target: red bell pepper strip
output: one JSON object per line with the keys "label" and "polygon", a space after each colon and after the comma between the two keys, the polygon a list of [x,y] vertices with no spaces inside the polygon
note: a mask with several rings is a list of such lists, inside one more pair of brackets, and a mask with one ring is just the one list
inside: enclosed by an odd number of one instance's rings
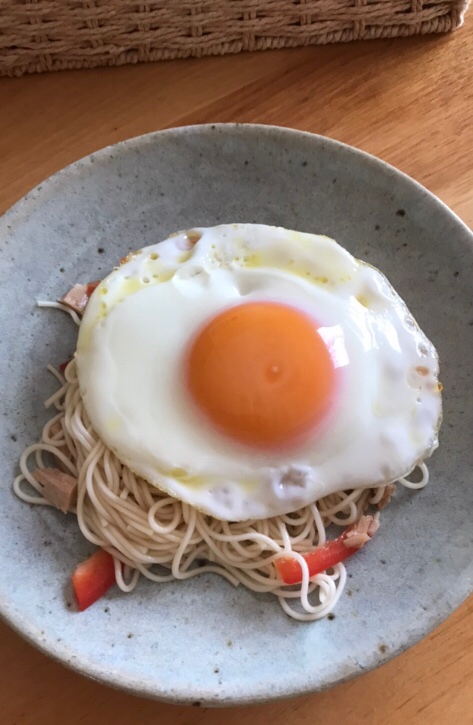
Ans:
{"label": "red bell pepper strip", "polygon": [[86,295],[90,298],[93,293],[99,284],[100,284],[101,280],[91,282],[87,284]]}
{"label": "red bell pepper strip", "polygon": [[[343,534],[336,539],[328,541],[323,545],[311,551],[301,554],[309,567],[309,577],[312,577],[339,563],[354,554],[359,549],[348,547],[344,544],[345,535]],[[302,580],[302,570],[299,562],[290,556],[277,559],[274,563],[280,577],[286,585],[299,584]]]}
{"label": "red bell pepper strip", "polygon": [[[376,532],[379,527],[378,517],[371,515],[362,515],[360,519],[346,528],[340,536],[311,551],[301,554],[307,563],[310,578],[330,568],[351,556],[369,541]],[[297,584],[302,581],[302,570],[299,562],[289,555],[278,559],[274,562],[276,569],[284,583],[288,585]]]}
{"label": "red bell pepper strip", "polygon": [[58,368],[60,372],[64,375],[66,369],[70,362],[71,362],[72,358],[69,359],[60,364]]}
{"label": "red bell pepper strip", "polygon": [[115,570],[113,557],[103,549],[99,549],[86,560],[77,566],[72,576],[72,582],[75,595],[78,605],[80,611],[84,611],[108,591],[115,582]]}

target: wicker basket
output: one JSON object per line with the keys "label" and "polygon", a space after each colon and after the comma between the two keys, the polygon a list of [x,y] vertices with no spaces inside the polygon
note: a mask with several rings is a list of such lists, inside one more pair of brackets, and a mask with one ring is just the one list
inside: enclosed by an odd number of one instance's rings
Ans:
{"label": "wicker basket", "polygon": [[0,75],[20,75],[27,72],[110,65],[253,50],[364,39],[450,31],[460,25],[469,0],[163,0],[156,2],[134,2],[124,0],[0,0]]}

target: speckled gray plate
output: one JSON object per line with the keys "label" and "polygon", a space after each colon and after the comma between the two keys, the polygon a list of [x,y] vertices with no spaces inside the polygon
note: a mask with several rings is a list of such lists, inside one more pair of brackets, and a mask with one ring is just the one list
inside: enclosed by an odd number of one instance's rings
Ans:
{"label": "speckled gray plate", "polygon": [[[472,591],[473,529],[471,525],[473,453],[473,235],[440,201],[398,171],[360,152],[321,137],[270,127],[224,125],[176,129],[135,139],[103,150],[70,166],[36,188],[0,220],[0,270],[2,282],[2,316],[0,340],[0,377],[2,384],[1,450],[0,607],[6,621],[35,645],[81,673],[132,692],[171,701],[210,704],[258,702],[318,690],[372,668],[416,642],[443,619]],[[306,624],[289,620],[272,598],[235,588],[211,574],[185,583],[158,585],[143,581],[131,596],[113,592],[81,615],[68,608],[70,572],[91,549],[80,537],[74,519],[48,509],[30,507],[15,499],[10,487],[22,449],[37,438],[47,415],[41,402],[55,387],[44,366],[65,360],[74,349],[75,327],[64,314],[35,308],[35,299],[59,297],[74,282],[102,277],[126,251],[159,241],[176,229],[234,221],[264,223],[331,235],[357,256],[383,269],[439,350],[445,394],[445,415],[440,448],[431,460],[431,484],[421,492],[400,491],[382,518],[382,527],[374,542],[350,561],[347,590],[336,609],[335,619]]]}

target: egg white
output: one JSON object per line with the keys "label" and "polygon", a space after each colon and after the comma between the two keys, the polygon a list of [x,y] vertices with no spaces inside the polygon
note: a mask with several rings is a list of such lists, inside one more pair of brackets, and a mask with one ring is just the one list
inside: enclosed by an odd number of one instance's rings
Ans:
{"label": "egg white", "polygon": [[[344,248],[328,238],[259,225],[241,224],[194,230],[194,247],[185,232],[142,250],[104,279],[88,303],[80,329],[77,350],[79,382],[85,408],[97,433],[121,461],[152,484],[218,518],[228,520],[264,518],[289,512],[338,490],[381,485],[403,476],[437,447],[441,408],[436,350],[416,324],[402,300],[379,271],[353,258]],[[217,432],[195,407],[185,385],[184,361],[188,343],[203,324],[231,305],[260,300],[275,301],[295,306],[318,322],[336,365],[339,382],[338,397],[322,428],[293,451],[269,452],[242,446]]]}

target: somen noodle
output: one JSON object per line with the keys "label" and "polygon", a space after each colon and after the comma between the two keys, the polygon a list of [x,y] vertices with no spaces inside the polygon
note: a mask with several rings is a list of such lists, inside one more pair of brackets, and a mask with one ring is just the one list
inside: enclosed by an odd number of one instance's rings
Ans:
{"label": "somen noodle", "polygon": [[[18,497],[31,504],[50,505],[29,468],[30,459],[34,459],[38,468],[45,468],[48,457],[78,480],[77,520],[84,537],[93,544],[106,550],[114,557],[116,581],[122,592],[132,592],[141,576],[156,582],[184,579],[208,572],[218,573],[234,585],[242,584],[253,592],[267,592],[276,596],[285,612],[294,619],[309,621],[324,617],[333,609],[341,595],[346,582],[346,569],[342,562],[311,578],[303,553],[325,543],[327,527],[332,524],[342,527],[357,522],[367,508],[379,504],[385,495],[387,487],[355,489],[332,494],[294,512],[266,519],[231,522],[216,519],[164,493],[135,474],[101,441],[88,420],[79,389],[75,360],[67,366],[64,377],[53,368],[49,368],[59,381],[61,387],[45,403],[58,411],[44,427],[40,442],[28,447],[20,458],[20,473],[14,481],[14,490]],[[303,581],[297,586],[285,586],[273,565],[277,559],[290,555],[300,563]],[[421,463],[422,478],[417,484],[401,478],[398,483],[411,488],[421,488],[429,481],[426,465]],[[45,306],[64,307],[56,303],[39,303]]]}

